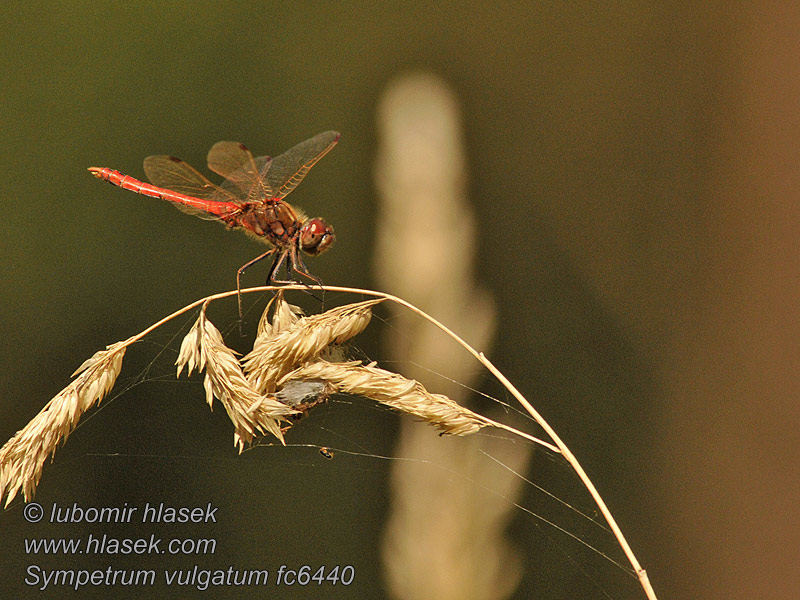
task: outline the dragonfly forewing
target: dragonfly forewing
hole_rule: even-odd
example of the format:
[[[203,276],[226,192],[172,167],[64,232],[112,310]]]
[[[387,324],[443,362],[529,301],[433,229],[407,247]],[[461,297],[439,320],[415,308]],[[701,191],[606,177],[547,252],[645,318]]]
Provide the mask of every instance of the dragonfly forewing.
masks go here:
[[[335,146],[339,139],[340,133],[333,131],[326,131],[295,146],[279,156],[272,159],[271,162],[263,172],[263,177],[268,181],[269,185],[275,193],[274,197],[280,199],[289,194],[302,180],[311,168],[317,162]]]

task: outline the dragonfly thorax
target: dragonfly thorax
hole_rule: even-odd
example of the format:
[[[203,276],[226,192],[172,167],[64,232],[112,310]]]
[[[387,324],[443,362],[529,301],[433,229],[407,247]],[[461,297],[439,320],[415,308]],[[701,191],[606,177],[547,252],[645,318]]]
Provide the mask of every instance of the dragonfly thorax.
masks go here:
[[[260,237],[264,237],[275,246],[283,247],[293,244],[301,230],[302,224],[294,211],[288,204],[280,202],[267,202],[249,203],[243,206],[240,213],[236,216],[234,226],[238,225]]]

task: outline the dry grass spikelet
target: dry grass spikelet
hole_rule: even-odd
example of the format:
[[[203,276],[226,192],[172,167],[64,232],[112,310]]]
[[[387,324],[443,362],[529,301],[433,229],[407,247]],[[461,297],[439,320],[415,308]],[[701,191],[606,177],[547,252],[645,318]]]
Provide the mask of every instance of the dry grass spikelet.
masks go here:
[[[32,498],[40,478],[45,460],[54,454],[60,442],[64,441],[75,427],[82,414],[101,401],[112,388],[120,371],[126,348],[134,340],[128,339],[111,345],[86,360],[73,374],[74,380],[53,398],[48,403],[26,426],[15,434],[0,450],[0,500],[6,494],[6,507],[21,490],[26,501]]]
[[[258,434],[271,433],[284,443],[279,421],[297,412],[272,397],[263,395],[254,390],[245,376],[235,352],[226,346],[220,332],[206,317],[204,305],[197,320],[182,342],[176,363],[178,377],[185,366],[190,375],[195,368],[199,371],[205,370],[204,386],[208,405],[212,406],[214,397],[222,403],[235,428],[234,441],[240,451]]]
[[[334,308],[320,314],[300,318],[277,331],[274,321],[271,329],[264,328],[266,334],[254,343],[254,349],[244,357],[242,361],[247,378],[253,388],[262,394],[275,392],[279,379],[298,366],[319,356],[329,345],[342,343],[363,331],[371,319],[371,308],[383,299],[375,299]]]
[[[459,405],[446,396],[429,392],[418,382],[389,371],[370,365],[364,366],[357,362],[345,363],[331,363],[320,360],[306,365],[290,373],[282,380],[281,384],[294,380],[321,380],[329,382],[341,393],[364,396],[397,410],[414,416],[432,425],[442,433],[452,435],[466,435],[474,433],[493,422]]]
[[[283,290],[279,290],[269,302],[260,319],[254,344],[254,348],[268,340],[278,333],[294,325],[304,314],[300,308],[294,305],[289,304],[285,299]],[[270,313],[272,309],[272,321],[270,324]]]

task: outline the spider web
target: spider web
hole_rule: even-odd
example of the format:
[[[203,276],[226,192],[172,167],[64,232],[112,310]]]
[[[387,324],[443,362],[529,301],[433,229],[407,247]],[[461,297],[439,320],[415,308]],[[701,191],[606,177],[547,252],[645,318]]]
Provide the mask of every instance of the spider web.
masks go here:
[[[475,476],[454,467],[436,454],[426,458],[397,455],[395,442],[399,420],[410,418],[366,399],[336,395],[294,425],[286,435],[286,447],[273,438],[259,438],[239,457],[231,447],[231,425],[217,401],[209,414],[200,376],[176,379],[174,363],[182,339],[197,316],[193,312],[171,327],[151,334],[131,348],[115,388],[97,409],[86,415],[45,472],[36,500],[43,504],[112,506],[165,502],[175,505],[203,505],[203,500],[227,508],[223,531],[213,535],[225,547],[212,558],[216,563],[259,564],[272,571],[284,563],[326,565],[355,563],[364,589],[380,589],[380,532],[391,504],[388,495],[390,470],[400,463],[437,482],[437,495],[464,496],[464,490],[482,502],[493,501],[510,509],[509,533],[523,576],[515,597],[531,597],[518,590],[536,589],[537,597],[579,597],[640,598],[639,584],[609,530],[562,456],[503,431],[484,429],[469,438],[440,439],[495,476]],[[437,382],[460,388],[491,415],[535,435],[543,435],[531,417],[517,408],[501,386],[487,377],[479,377],[477,386],[461,382],[445,373],[429,371],[428,389],[436,393]],[[376,334],[364,333],[342,351],[350,359],[374,362],[389,370],[401,371],[410,366],[425,371],[425,366],[385,357]],[[253,336],[239,337],[239,322],[229,309],[209,309],[210,320],[221,323],[226,343],[244,353]],[[356,523],[372,532],[368,559],[353,544]],[[244,319],[252,332],[266,297],[252,303]],[[404,335],[380,311],[368,332],[378,324],[392,335]],[[531,459],[519,469],[504,458],[510,453],[528,453]],[[509,476],[521,486],[521,492],[510,491],[501,481]],[[311,310],[320,310],[318,297],[299,298]],[[142,525],[129,523],[128,535],[145,534]],[[187,588],[166,587],[165,597],[178,596]],[[107,531],[87,523],[77,523],[83,532]],[[207,529],[178,530],[181,534],[209,535]],[[329,294],[324,298],[326,306],[338,305],[340,297]],[[428,428],[432,441],[439,442],[434,429]],[[215,589],[224,598],[229,589]],[[118,487],[104,488],[105,479]],[[126,556],[120,564],[134,564]]]

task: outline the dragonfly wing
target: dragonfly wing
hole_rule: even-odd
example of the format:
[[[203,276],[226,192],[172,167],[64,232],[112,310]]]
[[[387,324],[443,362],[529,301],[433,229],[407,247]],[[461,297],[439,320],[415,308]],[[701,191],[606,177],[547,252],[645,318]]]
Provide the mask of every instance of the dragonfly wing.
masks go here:
[[[250,151],[240,142],[223,141],[215,144],[208,153],[208,168],[226,178],[221,187],[239,195],[246,201],[254,202],[273,195],[268,183],[262,178],[259,166],[270,161],[270,157],[260,157],[256,160]]]
[[[209,201],[241,204],[242,200],[235,194],[214,184],[185,162],[177,158],[166,155],[154,155],[146,158],[143,164],[145,173],[150,182],[157,186],[189,196]],[[172,203],[180,210],[207,219],[215,219],[215,215],[177,203]]]
[[[209,151],[207,159],[209,169],[225,178],[230,178],[232,174],[245,167],[249,167],[249,172],[254,176],[258,174],[255,170],[253,155],[248,148],[239,142],[227,141],[219,141]]]
[[[311,168],[317,162],[335,146],[339,139],[340,133],[333,131],[328,131],[320,134],[295,146],[263,166],[260,172],[262,180],[266,180],[274,193],[273,197],[282,198],[289,194],[302,180]],[[260,159],[255,159],[257,163]]]

